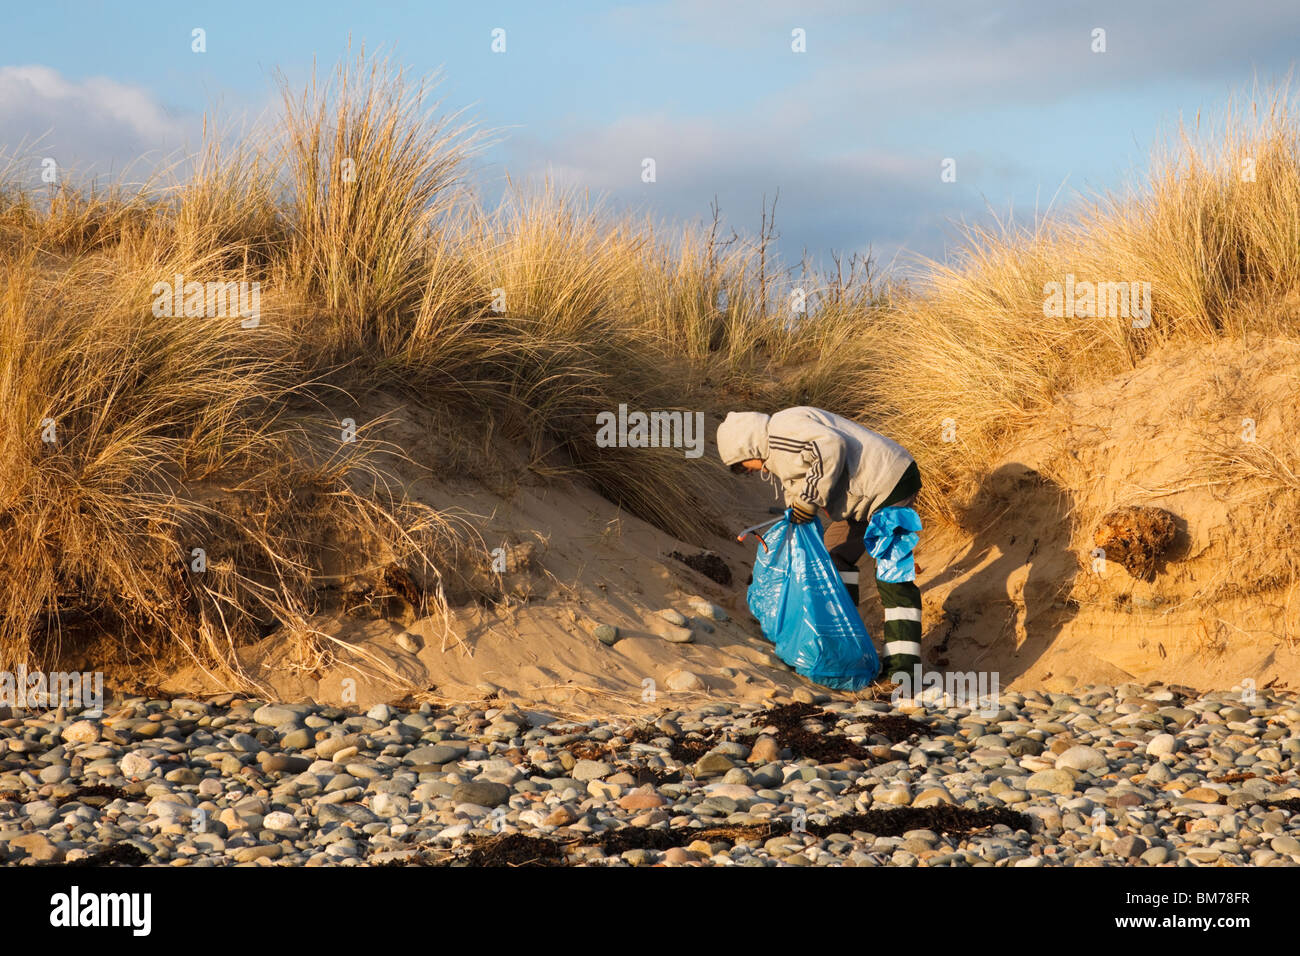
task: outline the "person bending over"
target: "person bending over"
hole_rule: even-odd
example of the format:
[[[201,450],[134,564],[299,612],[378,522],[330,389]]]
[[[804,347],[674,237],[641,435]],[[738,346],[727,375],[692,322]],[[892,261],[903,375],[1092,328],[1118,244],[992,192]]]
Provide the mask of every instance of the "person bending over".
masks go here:
[[[730,412],[718,429],[717,442],[720,458],[734,473],[763,472],[779,478],[794,523],[809,523],[821,507],[831,519],[822,538],[856,608],[860,600],[858,563],[866,551],[868,534],[880,532],[873,540],[887,540],[899,516],[883,509],[910,508],[922,486],[916,460],[899,444],[851,420],[812,406],[789,407],[772,415],[753,412]],[[912,568],[909,547],[876,561],[876,586],[884,611],[884,649],[881,674],[886,678],[902,670],[910,675],[920,661],[921,597]]]

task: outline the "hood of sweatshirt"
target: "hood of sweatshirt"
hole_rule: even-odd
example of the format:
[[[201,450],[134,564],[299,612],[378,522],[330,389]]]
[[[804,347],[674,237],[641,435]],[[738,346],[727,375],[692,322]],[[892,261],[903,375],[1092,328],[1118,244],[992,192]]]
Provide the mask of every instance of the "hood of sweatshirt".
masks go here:
[[[730,412],[718,428],[717,435],[718,451],[723,464],[729,466],[737,462],[755,458],[767,459],[769,455],[767,431],[770,415],[752,412]]]

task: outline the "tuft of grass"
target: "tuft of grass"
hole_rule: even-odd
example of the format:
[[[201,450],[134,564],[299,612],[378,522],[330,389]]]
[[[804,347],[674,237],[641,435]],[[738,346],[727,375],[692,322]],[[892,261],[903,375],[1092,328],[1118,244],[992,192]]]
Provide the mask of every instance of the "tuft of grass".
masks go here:
[[[328,82],[320,85],[314,72],[304,92],[296,95],[281,77],[285,136],[281,161],[289,190],[285,210],[290,247],[282,262],[285,282],[319,309],[307,317],[320,362],[345,361],[358,344],[389,355],[407,334],[410,315],[425,294],[429,272],[425,256],[443,217],[455,206],[465,162],[480,137],[454,114],[441,115],[429,81],[410,82],[404,72],[362,53],[355,60],[342,62]]]

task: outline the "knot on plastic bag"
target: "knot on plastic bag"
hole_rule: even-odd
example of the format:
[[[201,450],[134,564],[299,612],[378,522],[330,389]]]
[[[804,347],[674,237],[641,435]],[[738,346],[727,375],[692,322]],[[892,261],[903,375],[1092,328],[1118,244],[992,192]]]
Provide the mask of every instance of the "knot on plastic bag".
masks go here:
[[[879,509],[871,518],[864,535],[864,544],[867,551],[876,561],[876,576],[878,580],[889,583],[909,582],[915,579],[913,551],[919,539],[922,521],[914,509],[906,507],[888,507]]]

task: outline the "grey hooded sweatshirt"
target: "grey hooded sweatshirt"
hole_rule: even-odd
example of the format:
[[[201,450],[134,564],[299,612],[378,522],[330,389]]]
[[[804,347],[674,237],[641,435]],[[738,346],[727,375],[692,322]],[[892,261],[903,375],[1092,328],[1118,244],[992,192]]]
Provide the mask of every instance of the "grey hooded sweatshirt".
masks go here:
[[[802,406],[785,409],[771,416],[753,412],[730,412],[719,427],[716,437],[720,456],[725,465],[756,458],[763,460],[766,469],[782,482],[787,508],[798,498],[824,509],[833,520],[867,520],[892,491],[914,458],[897,443],[848,419],[814,407]]]

